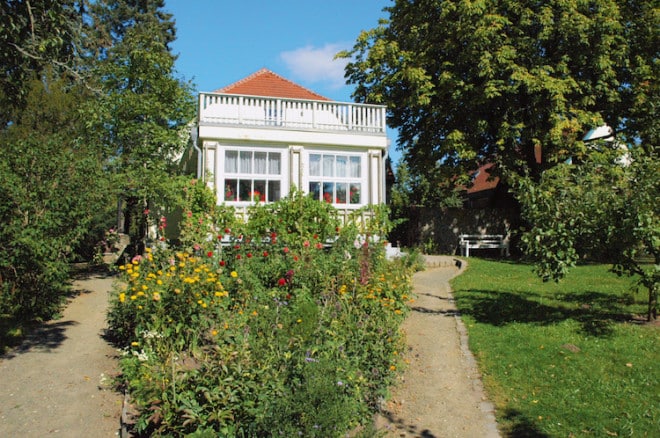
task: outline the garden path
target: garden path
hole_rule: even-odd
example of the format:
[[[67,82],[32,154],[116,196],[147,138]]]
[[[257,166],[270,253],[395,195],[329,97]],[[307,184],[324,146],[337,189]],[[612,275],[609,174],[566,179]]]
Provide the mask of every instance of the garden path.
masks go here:
[[[122,397],[110,388],[112,374],[116,372],[117,360],[117,351],[103,339],[108,301],[108,293],[111,289],[113,278],[102,274],[89,274],[74,281],[74,290],[78,295],[69,303],[61,318],[44,324],[31,333],[20,346],[0,358],[0,437],[44,437],[48,436],[104,438],[118,436]]]
[[[98,273],[76,280],[74,287],[79,294],[67,307],[61,319],[44,324],[29,336],[22,345],[7,355],[0,357],[0,436],[42,437],[50,435],[68,437],[112,437],[118,434],[122,397],[109,388],[109,376],[116,372],[117,351],[103,339],[108,298],[113,278]],[[450,257],[428,257],[428,270],[415,274],[413,281],[416,298],[412,311],[404,323],[409,349],[404,358],[410,363],[391,392],[391,397],[376,420],[376,427],[390,437],[448,438],[453,437],[497,438],[498,434],[491,404],[485,398],[476,365],[467,347],[467,335],[453,303],[448,281],[462,271]]]
[[[496,426],[493,406],[486,398],[476,364],[467,344],[467,334],[454,303],[448,281],[460,273],[465,266],[465,261],[459,262],[452,257],[426,256],[427,270],[415,274],[413,278],[413,290],[416,296],[411,312],[402,326],[407,338],[408,350],[403,358],[408,362],[407,368],[400,377],[395,387],[391,388],[391,397],[385,404],[382,414],[376,418],[376,427],[388,437],[455,438],[471,437],[496,438],[500,436]]]

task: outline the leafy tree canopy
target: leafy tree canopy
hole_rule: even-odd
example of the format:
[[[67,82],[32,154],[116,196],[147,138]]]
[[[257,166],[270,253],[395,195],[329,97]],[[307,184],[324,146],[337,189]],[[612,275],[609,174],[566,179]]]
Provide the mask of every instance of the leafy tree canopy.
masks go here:
[[[388,105],[389,125],[399,129],[398,147],[402,150],[412,172],[443,182],[456,175],[466,175],[480,163],[494,161],[517,174],[529,172],[538,177],[542,171],[568,159],[589,153],[581,139],[585,132],[605,122],[620,131],[621,135],[650,147],[658,144],[657,114],[659,65],[658,58],[658,8],[648,1],[582,0],[527,2],[516,0],[398,0],[385,10],[390,16],[373,29],[362,33],[352,49],[339,55],[351,59],[345,71],[348,82],[356,85],[355,100]]]

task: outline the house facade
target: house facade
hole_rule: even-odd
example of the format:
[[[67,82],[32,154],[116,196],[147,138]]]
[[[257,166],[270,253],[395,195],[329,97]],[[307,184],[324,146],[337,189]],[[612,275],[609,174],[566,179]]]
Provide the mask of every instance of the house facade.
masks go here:
[[[218,204],[227,204],[243,212],[255,202],[273,202],[288,195],[291,189],[296,188],[347,213],[364,206],[385,203],[386,180],[385,163],[388,151],[384,106],[359,104],[333,101],[288,80],[265,68],[237,82],[210,93],[200,93],[197,125],[193,134],[197,165],[197,176],[216,191]]]

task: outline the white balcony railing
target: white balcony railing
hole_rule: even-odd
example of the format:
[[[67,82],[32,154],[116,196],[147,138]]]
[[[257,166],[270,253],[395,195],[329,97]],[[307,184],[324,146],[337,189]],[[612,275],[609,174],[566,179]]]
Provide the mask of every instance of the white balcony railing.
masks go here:
[[[337,102],[249,96],[243,95],[208,93],[201,93],[199,100],[199,125],[246,125],[252,127],[337,131],[349,131],[386,135],[386,115],[384,106]]]

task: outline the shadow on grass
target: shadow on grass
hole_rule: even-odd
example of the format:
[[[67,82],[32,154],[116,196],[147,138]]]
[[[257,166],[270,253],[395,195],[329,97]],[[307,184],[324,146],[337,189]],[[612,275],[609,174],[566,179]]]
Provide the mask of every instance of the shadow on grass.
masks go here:
[[[526,323],[542,325],[547,325],[571,319],[579,322],[584,333],[595,336],[607,336],[611,334],[615,322],[630,321],[631,315],[621,312],[621,304],[619,298],[610,294],[595,292],[587,292],[576,294],[564,294],[553,298],[531,293],[526,294],[522,293],[501,292],[486,290],[472,290],[456,294],[457,304],[461,314],[470,315],[478,321],[496,326],[500,326],[512,323]]]
[[[549,436],[538,429],[536,425],[529,419],[517,410],[512,409],[508,409],[505,413],[503,418],[510,423],[509,427],[504,431],[503,435],[508,438],[549,438]]]

